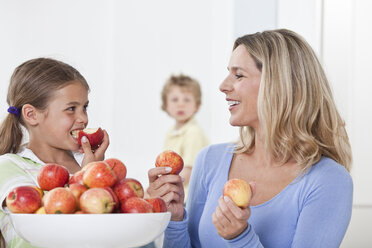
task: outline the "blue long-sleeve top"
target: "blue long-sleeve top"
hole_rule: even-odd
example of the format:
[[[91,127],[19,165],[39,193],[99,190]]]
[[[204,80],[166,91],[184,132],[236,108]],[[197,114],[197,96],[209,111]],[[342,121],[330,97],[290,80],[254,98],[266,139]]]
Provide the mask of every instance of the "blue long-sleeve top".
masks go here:
[[[171,221],[166,229],[163,247],[211,247],[215,248],[222,247],[247,247],[304,248],[308,247],[321,248],[328,248],[339,247],[350,221],[352,208],[353,186],[351,176],[344,167],[327,157],[322,157],[320,161],[312,166],[305,174],[300,174],[295,180],[269,201],[256,206],[251,206],[251,215],[248,221],[248,228],[239,236],[231,240],[226,240],[219,236],[212,222],[212,214],[218,205],[218,200],[222,193],[223,187],[228,178],[229,171],[232,160],[234,148],[233,144],[220,144],[207,147],[200,152],[195,163],[190,181],[189,194],[183,221]]]

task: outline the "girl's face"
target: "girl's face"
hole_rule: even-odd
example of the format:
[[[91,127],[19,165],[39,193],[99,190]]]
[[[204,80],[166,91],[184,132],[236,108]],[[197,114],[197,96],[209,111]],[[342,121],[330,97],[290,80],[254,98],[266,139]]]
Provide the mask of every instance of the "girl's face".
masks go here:
[[[88,104],[88,90],[79,82],[74,82],[58,90],[53,94],[46,110],[42,112],[38,126],[39,134],[39,142],[44,142],[48,145],[55,148],[65,150],[78,150],[79,146],[77,142],[73,137],[71,133],[73,130],[82,129],[87,126],[88,122],[87,110]]]
[[[261,73],[256,66],[254,61],[251,56],[243,45],[239,45],[232,53],[228,66],[229,74],[220,86],[220,91],[226,94],[226,100],[228,104],[231,115],[230,120],[230,124],[233,126],[249,126],[255,129],[258,128],[259,123],[258,122],[257,105],[258,95],[261,77]]]
[[[166,110],[169,115],[175,119],[178,124],[182,124],[187,122],[196,112],[198,108],[194,97],[192,93],[188,90],[184,88],[177,86],[172,86],[168,94],[167,99]]]

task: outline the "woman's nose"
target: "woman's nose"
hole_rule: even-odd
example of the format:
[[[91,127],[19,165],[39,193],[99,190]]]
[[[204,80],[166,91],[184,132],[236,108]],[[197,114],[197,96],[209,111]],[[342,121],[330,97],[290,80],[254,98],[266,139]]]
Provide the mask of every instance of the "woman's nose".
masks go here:
[[[222,82],[219,87],[219,90],[224,93],[225,93],[229,91],[231,91],[231,85],[227,76]]]

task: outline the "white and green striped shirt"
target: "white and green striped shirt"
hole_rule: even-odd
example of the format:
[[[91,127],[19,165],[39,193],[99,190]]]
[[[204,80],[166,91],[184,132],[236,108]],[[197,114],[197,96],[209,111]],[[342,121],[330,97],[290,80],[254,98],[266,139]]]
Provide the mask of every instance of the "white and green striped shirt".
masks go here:
[[[5,154],[0,156],[0,202],[3,204],[9,192],[16,187],[26,185],[38,185],[37,180],[37,176],[38,172],[44,163],[29,149],[25,148],[18,154]],[[1,232],[6,242],[8,248],[25,248],[34,247],[20,237],[15,231],[13,227],[9,216],[2,205],[0,212],[0,226]],[[84,155],[76,153],[74,156],[77,162],[80,164]]]

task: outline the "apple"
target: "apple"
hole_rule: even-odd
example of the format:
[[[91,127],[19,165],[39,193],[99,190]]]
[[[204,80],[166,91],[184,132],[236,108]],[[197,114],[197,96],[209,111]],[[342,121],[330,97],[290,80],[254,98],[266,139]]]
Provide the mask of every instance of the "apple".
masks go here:
[[[80,196],[88,189],[87,187],[81,184],[77,183],[72,183],[74,184],[70,184],[69,187],[68,187],[74,196],[76,200],[77,205],[77,209],[80,209],[79,200]]]
[[[35,214],[46,214],[45,209],[45,207],[43,206],[41,207],[36,211],[35,210]]]
[[[144,194],[144,191],[142,186],[140,182],[135,179],[131,178],[127,178],[120,180],[114,187],[114,191],[116,194],[121,204],[131,197],[136,197],[143,198]]]
[[[179,174],[183,168],[184,164],[183,160],[181,156],[175,152],[170,150],[165,150],[167,151],[164,151],[157,156],[155,164],[156,167],[170,167],[172,168],[172,172],[171,170],[170,174]]]
[[[75,197],[71,191],[68,188],[58,187],[51,190],[46,193],[43,199],[46,214],[68,214],[73,213],[76,211],[76,207],[77,205]]]
[[[102,161],[96,161],[88,164],[87,166],[89,166],[85,171],[83,177],[83,181],[84,185],[90,188],[100,187],[101,188],[106,187],[110,187],[114,186],[117,181],[117,177],[115,173],[111,167],[106,163]]]
[[[228,196],[238,207],[242,208],[246,208],[249,204],[252,194],[252,192],[250,186],[245,180],[241,179],[229,179],[225,184],[223,188],[223,196]]]
[[[40,188],[43,190],[49,191],[50,190],[57,187],[63,187],[69,180],[69,173],[67,169],[63,166],[58,164],[52,163],[48,163],[43,166],[38,173],[37,178],[38,183]]]
[[[44,195],[44,191],[40,188],[36,186],[30,186],[32,187],[38,191],[41,197],[42,199]]]
[[[118,159],[114,158],[110,158],[110,159],[103,160],[113,169],[116,174],[118,178],[118,180],[124,179],[125,178],[127,173],[127,169],[123,162]]]
[[[114,209],[115,204],[116,204],[110,192],[103,188],[90,188],[81,195],[80,200],[80,206],[82,211],[86,213],[96,214],[111,213]]]
[[[116,194],[113,190],[112,188],[108,187],[104,187],[104,189],[105,189],[110,193],[113,198],[115,203],[114,207],[114,211],[115,210],[119,209],[120,203],[120,202]]]
[[[145,200],[141,198],[136,197],[132,197],[128,199],[121,205],[121,212],[124,213],[152,213],[153,211],[151,204],[149,203]]]
[[[104,137],[104,133],[102,129],[100,128],[86,128],[82,130],[76,130],[72,131],[72,136],[76,139],[77,139],[79,145],[81,145],[81,140],[84,135],[88,139],[92,149],[93,150],[97,149],[102,143]]]
[[[85,184],[83,182],[83,177],[85,170],[82,169],[78,171],[73,174],[70,179],[68,183],[70,185],[76,183],[83,184],[81,185]],[[84,166],[83,168],[85,168]]]
[[[41,207],[42,203],[42,198],[40,194],[34,187],[35,186],[19,186],[10,191],[6,198],[6,205],[11,212],[14,213],[33,213],[39,209]]]
[[[156,198],[152,198],[144,199],[148,202],[149,202],[152,207],[154,213],[167,212],[167,207],[165,202],[162,198],[158,197],[154,197]]]

